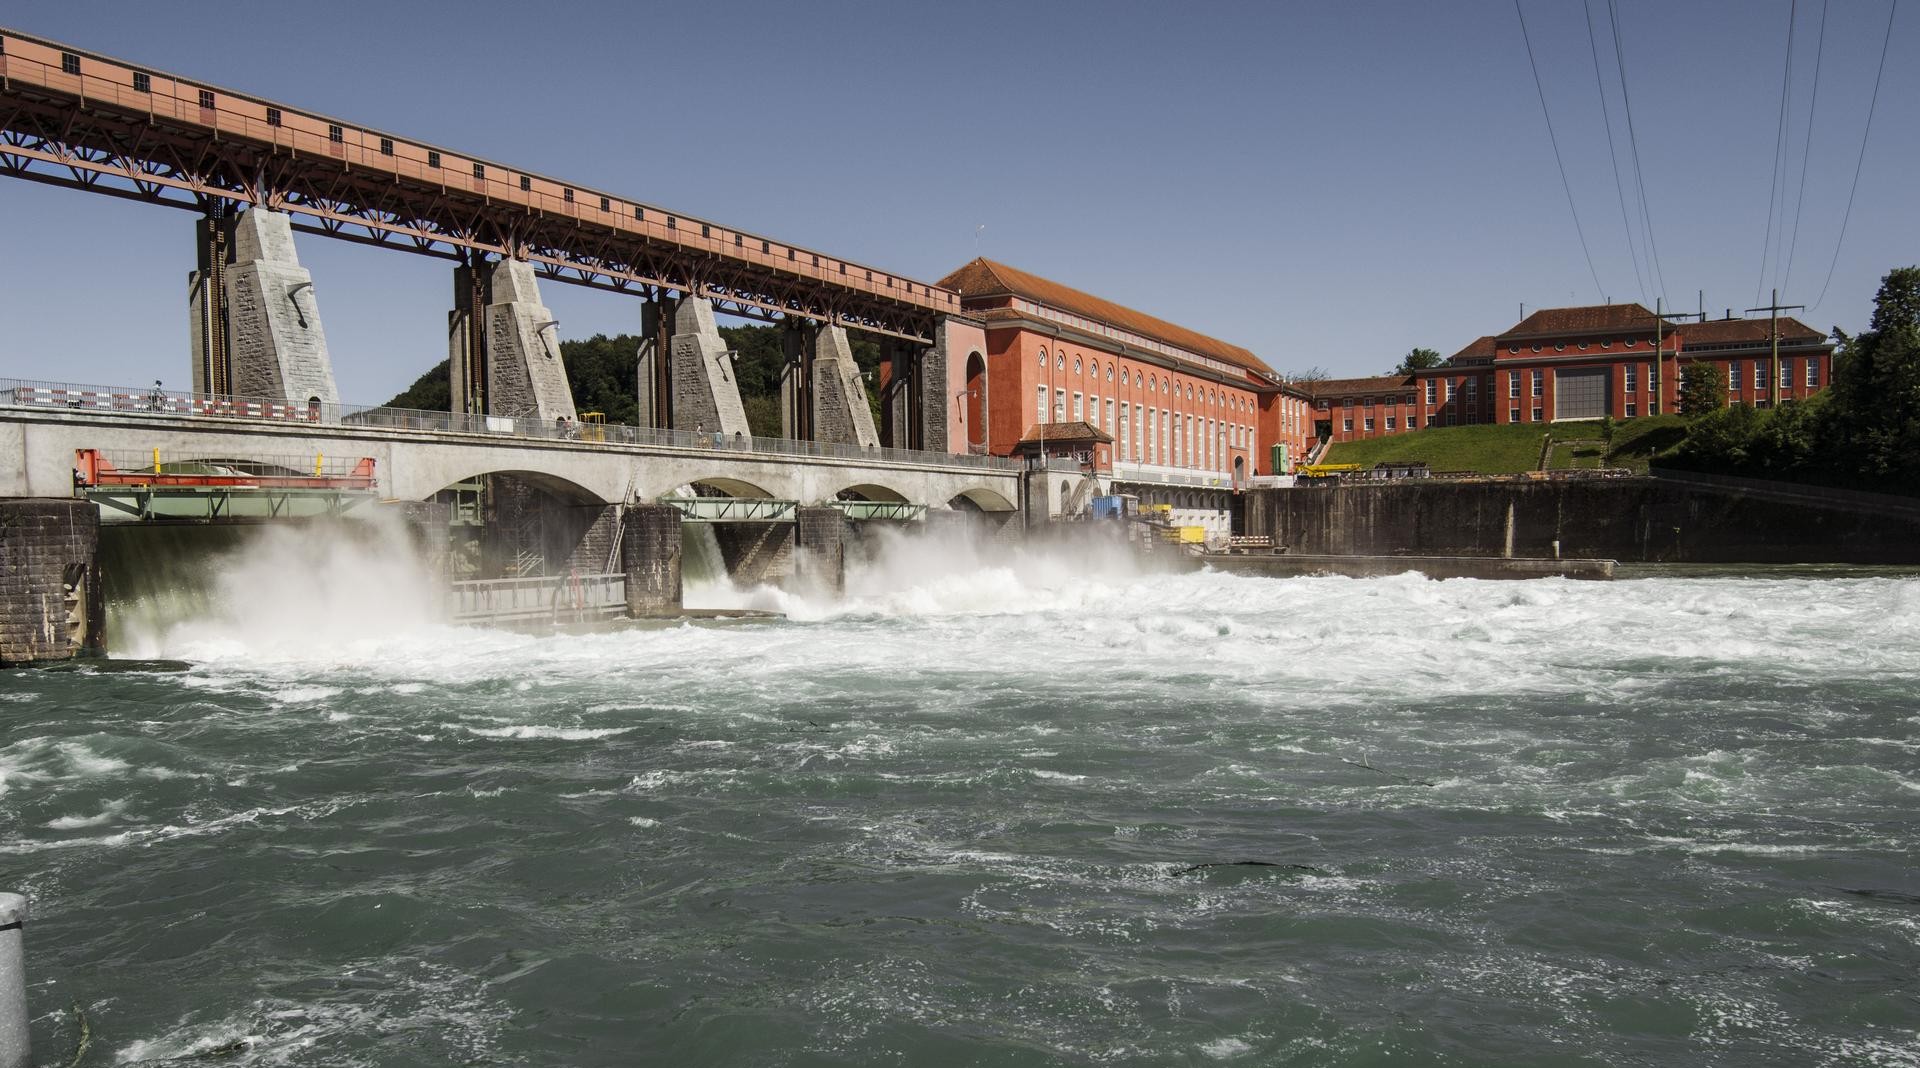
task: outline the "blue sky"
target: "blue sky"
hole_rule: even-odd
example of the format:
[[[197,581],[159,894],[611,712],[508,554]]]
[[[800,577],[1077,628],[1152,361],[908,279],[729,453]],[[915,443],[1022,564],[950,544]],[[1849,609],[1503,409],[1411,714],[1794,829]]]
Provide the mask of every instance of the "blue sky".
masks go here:
[[[139,5],[9,0],[0,24],[610,190],[933,281],[978,252],[1252,349],[1278,369],[1376,374],[1414,345],[1450,352],[1512,324],[1521,308],[1651,298],[1630,256],[1580,0],[1522,0],[1600,290],[1581,255],[1511,0],[1429,3],[603,4],[392,3]],[[1888,0],[1836,0],[1828,10],[1803,207],[1792,239],[1821,2],[1799,2],[1784,199],[1792,265],[1763,263],[1791,0],[1616,0],[1650,215],[1669,305],[1740,311],[1783,276],[1785,302],[1815,304],[1834,251],[1886,25]],[[0,374],[108,383],[188,382],[185,278],[192,265],[191,213],[1,179]],[[303,235],[344,400],[378,403],[443,358],[448,263]],[[1815,327],[1864,328],[1880,275],[1919,259],[1920,8],[1899,12],[1850,227],[1826,299],[1803,317]],[[542,292],[568,337],[636,330],[637,300],[551,283]],[[1601,56],[1632,211],[1638,215],[1604,0],[1595,0]]]

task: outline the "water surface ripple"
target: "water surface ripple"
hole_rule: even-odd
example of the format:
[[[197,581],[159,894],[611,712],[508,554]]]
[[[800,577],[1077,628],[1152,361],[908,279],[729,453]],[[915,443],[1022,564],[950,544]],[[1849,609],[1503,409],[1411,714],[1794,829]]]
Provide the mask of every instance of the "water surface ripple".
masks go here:
[[[934,569],[920,582],[870,580],[835,608],[788,603],[794,621],[541,638],[413,623],[325,640],[237,627],[182,630],[143,650],[191,658],[187,673],[0,675],[0,885],[32,894],[31,992],[43,1061],[72,1046],[71,1002],[90,1016],[97,1063],[290,1065],[659,1064],[1920,1065],[1920,832],[1920,579],[1647,578],[1608,583],[1130,577],[1036,565]]]

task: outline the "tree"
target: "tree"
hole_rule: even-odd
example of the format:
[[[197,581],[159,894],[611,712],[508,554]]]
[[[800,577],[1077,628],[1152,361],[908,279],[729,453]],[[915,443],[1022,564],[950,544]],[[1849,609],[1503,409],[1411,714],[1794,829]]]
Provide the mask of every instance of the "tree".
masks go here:
[[[1724,373],[1718,364],[1696,360],[1682,367],[1679,401],[1680,413],[1690,419],[1724,408],[1727,391],[1727,381]]]
[[[1868,488],[1880,488],[1903,492],[1920,492],[1920,266],[1893,269],[1882,281],[1869,330],[1851,338],[1841,334],[1842,346],[1836,355],[1828,430],[1829,461],[1857,473]]]
[[[1427,348],[1414,348],[1402,357],[1398,365],[1392,370],[1392,374],[1410,374],[1418,370],[1433,368],[1439,366],[1444,362],[1438,351]]]
[[[1291,381],[1305,383],[1311,383],[1327,381],[1331,379],[1331,373],[1323,367],[1315,365],[1302,372],[1297,373],[1291,376]]]

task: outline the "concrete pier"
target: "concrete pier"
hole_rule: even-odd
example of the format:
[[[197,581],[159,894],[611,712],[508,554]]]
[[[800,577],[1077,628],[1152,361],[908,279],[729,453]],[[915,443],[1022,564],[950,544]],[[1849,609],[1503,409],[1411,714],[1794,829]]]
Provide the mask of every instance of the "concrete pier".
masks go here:
[[[24,960],[24,928],[29,916],[28,899],[17,893],[0,893],[0,1068],[30,1068],[31,1056]]]
[[[226,321],[231,359],[231,388],[233,395],[274,399],[297,407],[317,403],[329,409],[338,407],[338,396],[311,276],[298,262],[287,214],[257,208],[242,212],[235,221],[231,244],[232,262],[225,267]]]
[[[62,499],[0,499],[0,666],[65,659],[100,650],[104,643],[104,596],[97,569],[98,515],[95,506],[84,500]]]
[[[797,522],[795,530],[797,577],[836,594],[844,592],[848,544],[854,539],[851,525],[839,509],[831,507],[802,507],[797,510]]]
[[[719,335],[711,300],[690,297],[682,299],[676,308],[670,349],[674,429],[726,435],[751,435],[727,346]]]
[[[791,576],[794,569],[795,525],[790,523],[718,523],[713,525],[716,542],[729,577],[737,586],[778,585]]]
[[[811,370],[812,430],[811,441],[875,448],[881,442],[867,394],[844,327],[835,326],[819,327],[814,337]]]
[[[627,507],[624,520],[622,538],[622,556],[626,579],[627,613],[632,619],[679,615],[682,608],[682,551],[680,514],[669,505],[647,504]]]
[[[487,414],[533,419],[553,427],[561,417],[573,423],[577,416],[558,341],[557,320],[540,301],[533,267],[526,261],[500,260],[491,272],[489,302],[486,307]]]

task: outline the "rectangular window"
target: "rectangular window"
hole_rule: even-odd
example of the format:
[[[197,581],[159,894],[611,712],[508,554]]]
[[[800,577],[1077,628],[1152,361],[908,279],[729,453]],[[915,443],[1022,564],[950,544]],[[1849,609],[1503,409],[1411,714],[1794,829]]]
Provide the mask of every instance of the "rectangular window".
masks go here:
[[[1351,409],[1353,406],[1353,401],[1351,397],[1343,397],[1341,404],[1342,408]]]
[[[1752,388],[1757,391],[1764,389],[1765,377],[1764,361],[1754,360],[1752,364]]]
[[[1531,410],[1530,422],[1538,423],[1542,421],[1542,413],[1543,409],[1540,407],[1533,407]]]
[[[1047,386],[1041,385],[1036,387],[1037,394],[1036,422],[1047,422]]]
[[[521,175],[519,179],[519,187],[522,192],[530,192],[531,188],[530,176]]]
[[[1430,406],[1437,403],[1437,383],[1433,380],[1429,379],[1425,385],[1425,403]]]
[[[1543,372],[1539,370],[1533,370],[1531,374],[1530,388],[1532,397],[1541,397],[1543,394]]]
[[[599,210],[605,212],[610,210],[610,198],[605,196],[599,197]]]
[[[1728,364],[1726,370],[1726,376],[1729,392],[1736,392],[1740,391],[1741,371],[1741,365],[1737,360]]]
[[[1809,388],[1816,388],[1819,384],[1819,376],[1818,363],[1816,359],[1807,359],[1806,366],[1805,384]]]
[[[1350,418],[1343,418],[1342,429],[1344,433],[1351,434],[1353,429],[1353,420]]]
[[[1790,388],[1792,384],[1792,359],[1783,359],[1780,361],[1779,382],[1780,388]]]
[[[1469,379],[1465,381],[1465,391],[1470,401],[1477,399],[1477,389],[1478,379]]]
[[[571,188],[563,188],[563,201],[567,203],[573,203],[575,198],[575,191]]]
[[[271,127],[280,127],[282,124],[282,114],[281,109],[270,107],[266,109],[266,122]]]
[[[1052,418],[1053,421],[1064,421],[1066,410],[1066,391],[1062,389],[1056,389],[1055,408]]]
[[[1108,397],[1105,401],[1105,417],[1107,430],[1111,433],[1115,432],[1114,400]],[[1124,435],[1124,428],[1120,428],[1119,433]]]
[[[1633,393],[1637,392],[1637,380],[1636,367],[1629,365],[1624,368],[1624,392],[1629,393]]]
[[[1385,430],[1390,433],[1397,429],[1396,421],[1396,417],[1390,415],[1385,418]]]
[[[1456,425],[1457,419],[1457,415],[1454,411],[1450,410],[1446,413],[1445,424],[1448,426]]]
[[[1083,412],[1083,394],[1075,391],[1072,395],[1073,402],[1072,407],[1072,417],[1075,421],[1084,419]]]
[[[476,162],[472,164],[472,171],[473,177],[477,180],[485,180],[485,165]]]
[[[328,128],[328,138],[330,142],[338,144],[344,142],[344,132],[341,126],[334,124],[330,124]]]
[[[1374,404],[1374,398],[1370,396],[1362,397],[1362,407],[1366,409],[1371,409]]]
[[[1509,423],[1521,423],[1520,409],[1516,407],[1510,407],[1508,411]]]
[[[1520,375],[1516,372],[1507,372],[1508,392],[1509,398],[1516,399],[1520,397]]]
[[[394,156],[394,144],[391,138],[384,137],[380,139],[379,148],[380,153],[385,156]]]
[[[151,93],[151,79],[149,74],[142,72],[135,72],[132,77],[133,88],[136,92]]]
[[[77,75],[81,73],[80,61],[78,55],[62,52],[61,57],[61,67],[64,74]]]
[[[437,169],[441,167],[441,156],[440,152],[430,150],[427,155],[427,164],[429,168]]]
[[[210,110],[215,107],[215,96],[213,91],[203,89],[198,91],[198,103],[200,108]]]
[[[1637,405],[1630,402],[1625,405],[1625,418],[1635,418],[1637,414]]]

